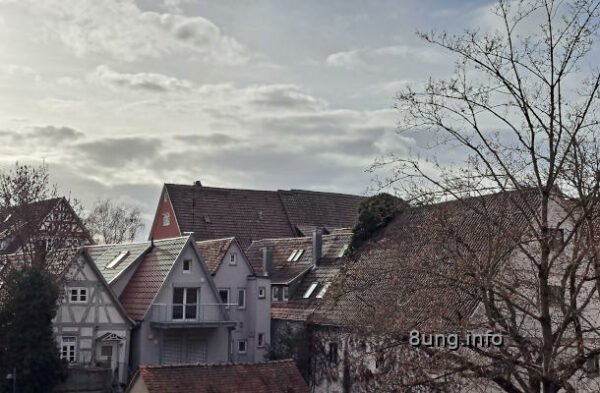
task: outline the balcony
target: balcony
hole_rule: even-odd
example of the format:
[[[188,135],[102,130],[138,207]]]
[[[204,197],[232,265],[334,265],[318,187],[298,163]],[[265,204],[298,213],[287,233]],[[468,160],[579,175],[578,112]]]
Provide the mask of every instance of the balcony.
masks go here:
[[[167,329],[176,328],[215,328],[221,326],[234,326],[235,322],[230,320],[227,312],[225,308],[222,304],[200,304],[194,305],[172,304],[152,304],[149,318],[152,327]]]

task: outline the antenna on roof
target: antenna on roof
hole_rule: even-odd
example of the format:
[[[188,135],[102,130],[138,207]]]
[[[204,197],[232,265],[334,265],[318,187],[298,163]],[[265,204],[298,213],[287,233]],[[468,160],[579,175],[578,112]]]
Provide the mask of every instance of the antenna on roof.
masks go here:
[[[194,185],[198,187],[202,187],[202,184],[200,180],[196,180],[194,183]]]

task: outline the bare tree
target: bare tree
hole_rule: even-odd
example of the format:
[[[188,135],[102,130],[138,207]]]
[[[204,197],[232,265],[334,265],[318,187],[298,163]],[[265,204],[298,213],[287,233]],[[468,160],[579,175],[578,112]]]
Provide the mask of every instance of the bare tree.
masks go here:
[[[98,200],[90,214],[86,219],[86,224],[92,233],[101,237],[100,241],[107,244],[121,243],[125,241],[130,241],[134,240],[136,236],[145,226],[142,221],[141,210],[137,207],[116,203],[110,199]]]
[[[439,163],[440,148],[431,149],[429,157],[410,158],[388,157],[377,163],[373,169],[394,167],[387,184],[397,187],[413,205],[354,256],[342,291],[353,297],[360,311],[347,315],[357,335],[374,338],[371,351],[356,360],[355,368],[367,367],[374,355],[395,357],[392,368],[378,374],[378,391],[416,391],[420,389],[456,391],[554,392],[598,391],[598,384],[588,371],[596,371],[600,352],[600,323],[597,309],[600,301],[599,217],[600,161],[598,146],[598,121],[600,72],[588,63],[600,22],[600,2],[589,0],[560,1],[544,0],[499,1],[494,10],[502,29],[488,32],[475,30],[456,36],[436,32],[420,33],[421,38],[457,57],[455,75],[448,80],[430,80],[422,90],[406,89],[397,96],[403,134],[423,133],[450,151],[454,150],[468,158],[462,163]],[[411,330],[427,333],[455,334],[464,342],[471,332],[496,332],[504,337],[503,346],[463,346],[456,350],[424,345],[413,351],[408,345]]]

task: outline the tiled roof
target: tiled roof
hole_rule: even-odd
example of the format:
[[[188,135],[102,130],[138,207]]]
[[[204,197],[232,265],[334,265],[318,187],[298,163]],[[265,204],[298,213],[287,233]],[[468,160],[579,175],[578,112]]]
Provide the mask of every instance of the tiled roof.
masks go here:
[[[154,241],[154,246],[150,252],[146,255],[121,295],[120,300],[124,308],[130,317],[134,320],[141,320],[164,281],[170,271],[173,264],[189,238],[189,236],[176,238],[160,240]]]
[[[235,239],[231,237],[229,238],[200,241],[196,242],[196,245],[200,253],[201,258],[206,264],[211,275],[214,275],[219,267],[227,251]]]
[[[458,323],[471,315],[478,303],[475,298],[468,295],[470,277],[469,272],[476,260],[480,269],[496,269],[507,257],[524,235],[528,220],[527,209],[521,209],[526,203],[535,208],[539,205],[539,198],[534,191],[521,197],[515,193],[503,193],[467,200],[468,206],[464,202],[456,201],[410,208],[399,215],[379,234],[359,249],[353,260],[348,262],[346,272],[331,289],[332,295],[309,317],[316,323],[349,324],[363,324],[371,325],[374,320],[383,328],[387,326],[406,326],[408,331],[412,328],[441,328],[450,322]],[[461,288],[457,283],[453,278],[460,278]]]
[[[312,255],[312,237],[285,239],[267,239],[251,243],[251,247],[247,250],[247,254],[255,268],[262,272],[261,248],[267,246],[273,247],[273,260],[274,272],[272,276],[272,284],[286,284],[303,273],[305,273],[295,291],[289,294],[289,300],[281,302],[272,301],[271,312],[273,319],[309,320],[315,312],[327,298],[331,296],[331,288],[327,289],[323,298],[316,298],[328,281],[332,286],[337,282],[344,259],[340,257],[349,243],[352,235],[350,231],[337,231],[336,234],[322,236],[322,256],[319,260],[317,268],[313,268]],[[287,261],[292,252],[301,249],[305,250],[298,261]],[[319,283],[308,298],[304,298],[305,293],[312,283]]]
[[[298,236],[298,228],[307,226],[324,227],[328,229],[353,226],[358,216],[358,205],[362,197],[351,195],[297,190],[285,191],[268,191],[216,188],[211,187],[165,184],[181,231],[195,233],[198,240],[218,239],[228,237],[236,237],[243,248],[247,248],[252,241],[271,238]]]
[[[96,265],[106,281],[109,283],[117,276],[131,265],[135,261],[139,259],[150,246],[151,242],[146,242],[91,246],[86,246],[85,248],[91,258]],[[125,257],[117,265],[112,268],[107,267],[111,262],[123,252],[127,253]]]
[[[287,283],[308,269],[312,266],[312,237],[300,237],[294,238],[266,239],[253,242],[246,253],[256,274],[262,274],[263,270],[261,248],[268,246],[273,247],[273,272],[271,276],[272,284],[276,284]],[[338,232],[334,235],[323,235],[322,239],[322,256],[319,263],[324,263],[328,261],[337,259],[344,248],[349,242],[352,234],[349,230],[345,232]],[[288,261],[289,258],[294,250],[303,250],[303,252],[298,260]]]
[[[197,365],[154,366],[140,366],[138,378],[142,378],[149,393],[309,393],[308,388],[297,368],[292,360],[281,360],[261,363]]]

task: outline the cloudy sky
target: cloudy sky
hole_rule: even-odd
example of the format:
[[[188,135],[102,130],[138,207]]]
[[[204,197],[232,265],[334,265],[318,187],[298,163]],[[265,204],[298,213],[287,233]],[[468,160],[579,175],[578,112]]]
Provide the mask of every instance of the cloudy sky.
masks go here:
[[[364,1],[354,0],[136,0],[0,0],[0,170],[16,162],[48,163],[55,182],[89,206],[99,197],[111,197],[141,206],[148,219],[153,213],[162,182],[191,183],[199,178],[204,185],[266,189],[302,188],[364,194],[374,175],[364,172],[377,157],[391,152],[407,155],[422,143],[396,134],[397,113],[393,109],[395,91],[407,84],[418,85],[432,75],[438,77],[451,73],[453,59],[415,37],[415,30],[445,29],[453,32],[486,22],[489,1],[443,0]]]

